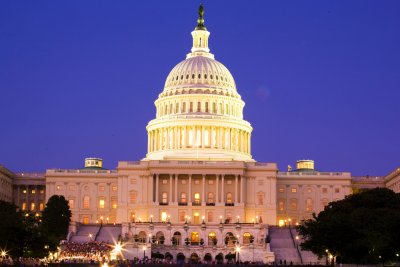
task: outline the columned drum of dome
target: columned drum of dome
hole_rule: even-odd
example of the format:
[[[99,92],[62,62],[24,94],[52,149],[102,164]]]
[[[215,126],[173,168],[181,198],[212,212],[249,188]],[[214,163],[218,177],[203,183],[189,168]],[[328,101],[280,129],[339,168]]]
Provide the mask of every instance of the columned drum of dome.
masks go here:
[[[204,25],[203,10],[199,14],[198,25],[192,33],[193,41],[193,46],[186,59],[177,64],[168,75],[163,91],[155,102],[156,110],[156,118],[147,124],[148,140],[148,151],[146,159],[151,160],[179,159],[206,160],[224,160],[253,161],[251,154],[251,136],[252,128],[249,122],[243,120],[243,109],[245,104],[236,90],[234,78],[226,67],[215,59],[208,46],[209,33]]]

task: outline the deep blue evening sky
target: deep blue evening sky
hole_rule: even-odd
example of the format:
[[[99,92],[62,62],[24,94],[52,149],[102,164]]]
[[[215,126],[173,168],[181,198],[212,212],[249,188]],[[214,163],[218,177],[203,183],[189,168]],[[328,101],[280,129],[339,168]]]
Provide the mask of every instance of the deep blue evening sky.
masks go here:
[[[315,159],[317,169],[325,171],[351,171],[355,175],[385,175],[400,165],[400,1],[209,1],[203,1],[205,8],[205,24],[211,33],[210,42],[211,51],[233,74],[239,92],[246,103],[245,118],[253,124],[252,153],[256,161],[277,162],[280,169],[284,170],[298,159]],[[145,155],[147,147],[146,125],[155,115],[154,101],[162,90],[169,71],[190,51],[192,39],[190,33],[196,25],[198,1],[0,1],[0,8],[0,163],[13,171],[44,171],[49,168],[82,168],[85,156],[103,157],[106,168],[115,168],[119,160],[141,160]]]

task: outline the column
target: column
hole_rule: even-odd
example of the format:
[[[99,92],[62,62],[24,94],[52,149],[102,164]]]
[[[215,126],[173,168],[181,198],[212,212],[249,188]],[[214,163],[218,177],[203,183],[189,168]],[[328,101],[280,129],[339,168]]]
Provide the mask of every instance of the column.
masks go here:
[[[219,175],[216,175],[216,192],[215,196],[216,198],[215,202],[218,203],[219,203]]]
[[[191,179],[192,175],[190,174],[189,173],[188,186],[189,184],[189,189],[188,202],[191,203],[192,201],[192,188]]]
[[[203,126],[201,126],[201,147],[204,148],[205,146],[205,127]]]
[[[178,194],[177,196],[178,192],[178,175],[175,174],[175,201],[177,204],[178,200]]]
[[[148,135],[148,146],[147,151],[150,152],[151,152],[150,145],[151,137],[151,133],[149,130]]]
[[[172,197],[172,174],[170,174],[169,181],[169,200],[168,200],[170,203],[173,202]]]
[[[235,175],[235,206],[238,202],[238,175]]]
[[[221,174],[221,202],[225,203],[224,187],[224,175],[225,177],[224,173],[222,176]]]
[[[156,199],[155,201],[158,205],[159,203],[159,174],[156,174],[156,194],[155,199]]]
[[[240,176],[240,203],[244,203],[244,194],[243,196],[244,190],[244,176]]]
[[[205,176],[203,173],[202,178],[202,202],[204,203],[206,202],[205,189]]]

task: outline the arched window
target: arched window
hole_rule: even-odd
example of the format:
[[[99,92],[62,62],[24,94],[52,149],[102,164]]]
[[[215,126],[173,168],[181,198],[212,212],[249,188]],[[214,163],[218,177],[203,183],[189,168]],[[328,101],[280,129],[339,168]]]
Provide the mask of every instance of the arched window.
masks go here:
[[[309,212],[313,211],[313,199],[309,198],[307,198],[306,201],[306,211]]]
[[[183,102],[182,107],[182,113],[185,113],[186,111],[186,102]]]
[[[201,110],[201,102],[198,102],[197,105],[197,112],[200,112]]]
[[[260,192],[258,193],[257,194],[257,204],[260,205],[264,205],[264,193]]]
[[[158,233],[157,231],[155,238],[156,236],[156,244],[163,244],[165,240],[165,237],[163,232],[159,231]]]
[[[136,204],[137,200],[137,192],[135,191],[130,191],[130,203],[132,204]]]
[[[200,240],[200,236],[198,232],[192,232],[190,236],[191,237],[190,240],[191,244],[196,245],[198,245]]]
[[[214,103],[216,102],[212,103],[212,113],[216,113],[216,103]]]
[[[168,196],[167,192],[162,192],[162,199],[161,197],[162,201],[162,204],[167,204],[168,202]]]
[[[232,193],[228,192],[226,195],[226,203],[230,204],[233,203],[233,198]]]
[[[173,245],[180,245],[181,243],[181,238],[182,236],[180,232],[175,232],[173,235],[172,241]]]
[[[205,102],[205,112],[209,112],[209,108],[208,107],[209,103],[207,102]]]
[[[207,200],[207,204],[214,204],[214,193],[210,192],[208,194]]]
[[[244,245],[252,243],[254,240],[254,238],[251,233],[247,232],[246,231],[243,235],[243,243]]]
[[[193,112],[193,102],[190,102],[190,112]]]
[[[194,193],[194,200],[193,205],[200,205],[201,204],[200,201],[200,193]]]
[[[145,231],[140,231],[138,235],[139,239],[138,237],[140,243],[146,243],[147,236]]]

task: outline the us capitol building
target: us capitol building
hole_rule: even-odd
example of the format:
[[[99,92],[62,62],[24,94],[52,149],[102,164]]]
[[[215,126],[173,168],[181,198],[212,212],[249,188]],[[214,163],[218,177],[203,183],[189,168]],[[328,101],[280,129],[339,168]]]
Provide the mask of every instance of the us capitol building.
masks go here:
[[[296,168],[285,171],[279,171],[276,163],[257,162],[251,156],[251,141],[252,125],[243,118],[244,102],[237,90],[233,76],[223,64],[216,60],[209,48],[210,33],[204,25],[203,10],[200,6],[197,27],[192,31],[193,45],[186,58],[173,68],[166,79],[164,89],[155,102],[156,114],[146,127],[148,135],[148,151],[145,158],[139,161],[121,161],[115,170],[102,169],[102,158],[86,158],[84,169],[48,169],[45,174],[13,173],[0,165],[1,189],[0,198],[15,203],[23,210],[39,212],[43,209],[47,199],[53,195],[62,195],[68,200],[72,213],[71,235],[78,235],[81,225],[116,224],[121,237],[134,243],[146,243],[150,238],[153,244],[143,250],[152,249],[159,244],[158,251],[171,253],[175,257],[179,251],[189,258],[194,251],[202,258],[206,252],[214,257],[219,253],[235,253],[233,244],[241,244],[241,260],[273,261],[275,257],[266,241],[270,225],[294,224],[319,212],[331,201],[339,200],[356,191],[376,187],[388,187],[399,192],[400,168],[385,177],[353,177],[348,172],[322,172],[315,170],[313,160],[297,160]],[[187,243],[191,244],[190,250],[186,249]]]

